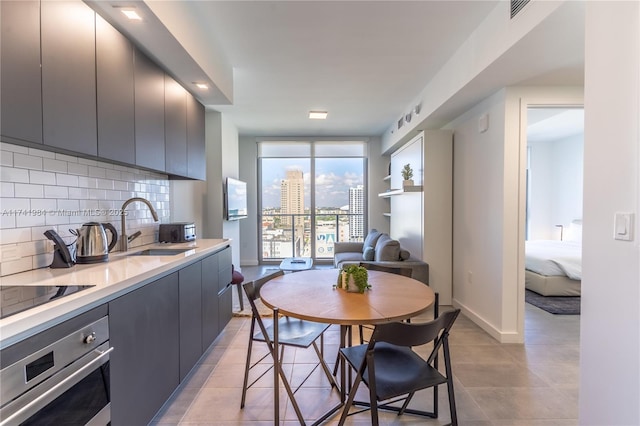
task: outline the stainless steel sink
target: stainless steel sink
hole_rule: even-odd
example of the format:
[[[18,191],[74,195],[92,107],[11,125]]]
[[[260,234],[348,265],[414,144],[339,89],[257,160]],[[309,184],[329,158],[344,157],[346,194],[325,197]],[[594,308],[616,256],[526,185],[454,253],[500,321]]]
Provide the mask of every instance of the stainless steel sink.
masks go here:
[[[166,249],[159,248],[155,249],[148,249],[128,254],[128,256],[171,256],[179,254],[184,253],[190,250],[193,250],[193,248],[185,249]]]

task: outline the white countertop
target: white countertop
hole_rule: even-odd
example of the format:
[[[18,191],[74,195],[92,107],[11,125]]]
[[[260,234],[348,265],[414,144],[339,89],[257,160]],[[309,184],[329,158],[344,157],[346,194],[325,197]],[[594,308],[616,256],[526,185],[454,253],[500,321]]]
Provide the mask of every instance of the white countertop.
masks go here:
[[[0,349],[4,348],[133,290],[183,267],[230,245],[230,239],[199,239],[193,242],[173,244],[154,244],[138,247],[124,253],[110,253],[108,262],[95,264],[77,265],[70,268],[60,269],[44,268],[7,276],[0,277],[0,286],[33,285],[57,286],[64,285],[93,285],[93,287],[64,297],[10,316],[0,320]],[[177,248],[190,248],[186,252],[170,256],[129,256],[133,253],[150,248],[172,249]]]

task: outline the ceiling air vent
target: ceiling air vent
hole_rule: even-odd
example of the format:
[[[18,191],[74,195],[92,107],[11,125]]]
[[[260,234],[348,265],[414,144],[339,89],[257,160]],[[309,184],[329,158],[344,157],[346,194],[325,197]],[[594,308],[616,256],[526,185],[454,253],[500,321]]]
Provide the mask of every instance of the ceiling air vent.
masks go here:
[[[530,0],[511,0],[510,5],[510,16],[512,20],[524,7]]]

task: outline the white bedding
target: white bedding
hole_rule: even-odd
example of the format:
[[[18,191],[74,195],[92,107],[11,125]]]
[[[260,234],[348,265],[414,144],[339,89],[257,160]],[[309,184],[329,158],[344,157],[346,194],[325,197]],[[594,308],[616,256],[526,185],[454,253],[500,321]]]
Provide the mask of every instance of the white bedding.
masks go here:
[[[565,275],[574,280],[581,280],[581,242],[577,241],[536,240],[525,242],[525,269],[547,276],[552,276]]]

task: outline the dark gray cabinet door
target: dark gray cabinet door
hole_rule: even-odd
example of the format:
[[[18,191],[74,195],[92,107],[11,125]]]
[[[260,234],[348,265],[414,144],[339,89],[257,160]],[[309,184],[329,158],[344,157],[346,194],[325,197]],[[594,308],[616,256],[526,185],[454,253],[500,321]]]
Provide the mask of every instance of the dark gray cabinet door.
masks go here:
[[[110,357],[111,407],[112,425],[147,425],[179,384],[179,296],[178,273],[176,272],[109,302],[109,316],[110,344],[115,348]]]
[[[218,295],[218,335],[226,327],[232,316],[232,293],[233,287],[230,283],[232,278],[231,257],[231,248],[221,253],[221,256],[219,260],[219,270],[218,277],[219,287],[221,290]]]
[[[214,254],[202,260],[202,337],[203,349],[206,350],[217,337],[219,330],[218,307],[218,264],[219,254]]]
[[[2,67],[0,86],[1,112],[1,136],[36,143],[42,143],[42,109],[40,55],[40,6],[39,1],[1,1],[0,6],[1,13],[0,30],[0,60]]]
[[[202,272],[201,261],[179,270],[179,294],[180,316],[180,380],[182,381],[199,359],[203,352],[202,341]]]
[[[42,1],[41,6],[42,98],[43,108],[43,136],[44,144],[63,149],[90,155],[97,156],[95,41],[95,12],[82,2],[68,1]]]
[[[136,49],[134,55],[135,103],[135,165],[161,171],[165,171],[164,96],[164,71],[157,66],[143,53]]]
[[[165,75],[165,153],[166,173],[182,176],[187,176],[187,104],[186,90],[170,76]]]
[[[97,105],[98,156],[103,158],[135,165],[135,157],[134,98],[134,70],[133,47],[130,41],[97,14],[96,17],[96,59]]]
[[[194,179],[204,180],[206,177],[206,163],[205,140],[205,107],[194,97],[187,92],[187,176]]]

